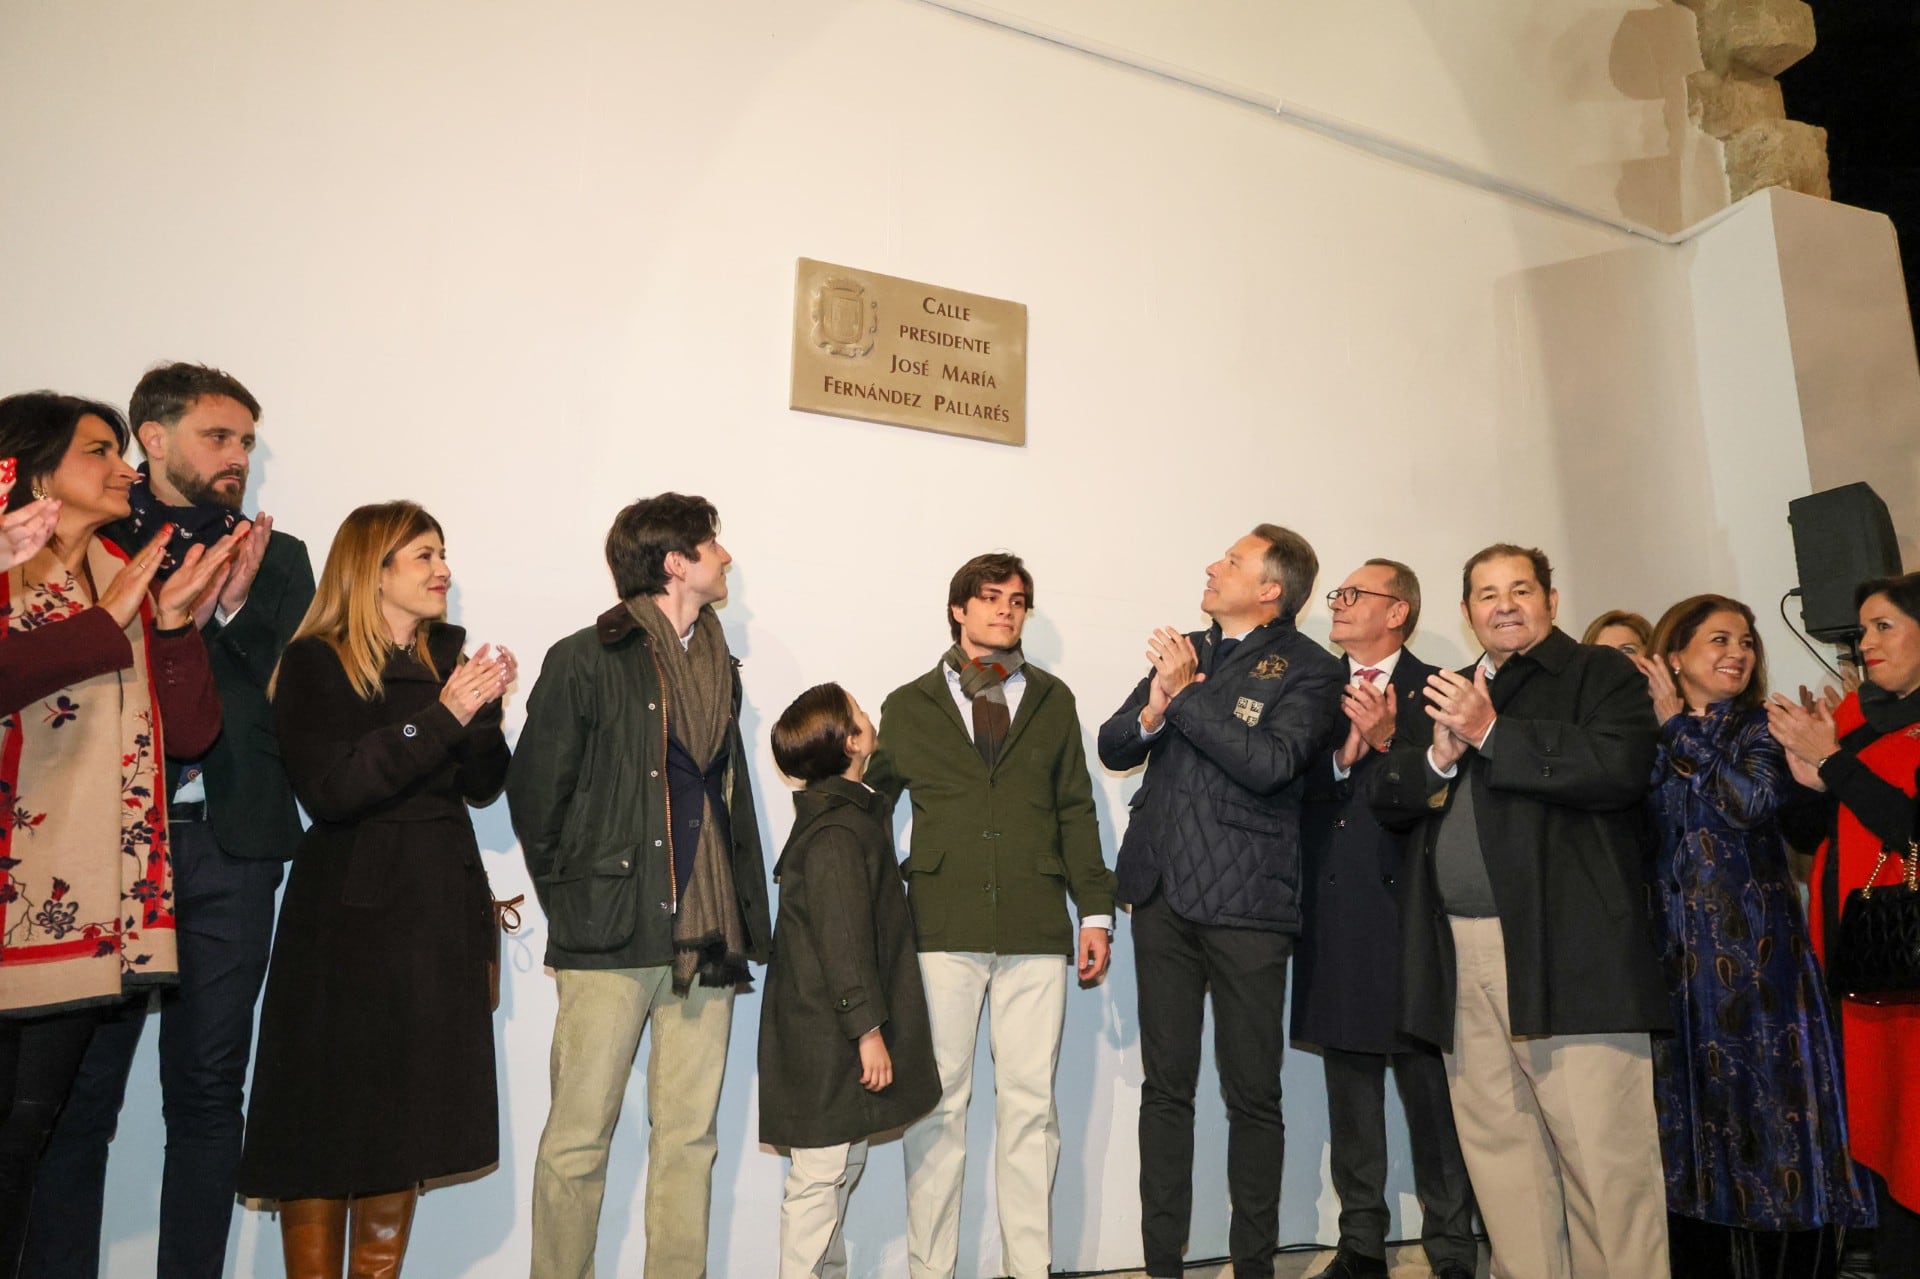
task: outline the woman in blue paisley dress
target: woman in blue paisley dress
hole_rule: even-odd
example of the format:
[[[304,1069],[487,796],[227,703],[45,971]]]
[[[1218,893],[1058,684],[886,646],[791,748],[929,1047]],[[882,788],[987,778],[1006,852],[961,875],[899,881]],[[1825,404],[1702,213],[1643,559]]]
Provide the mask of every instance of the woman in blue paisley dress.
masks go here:
[[[1675,1033],[1654,1038],[1655,1086],[1677,1275],[1820,1273],[1836,1248],[1837,1229],[1872,1225],[1872,1212],[1849,1155],[1837,1039],[1778,817],[1792,784],[1782,751],[1767,729],[1764,650],[1749,607],[1720,595],[1699,595],[1672,606],[1657,624],[1651,656],[1634,658],[1647,675],[1662,730],[1649,803],[1656,852],[1653,873],[1654,914],[1675,1011]]]

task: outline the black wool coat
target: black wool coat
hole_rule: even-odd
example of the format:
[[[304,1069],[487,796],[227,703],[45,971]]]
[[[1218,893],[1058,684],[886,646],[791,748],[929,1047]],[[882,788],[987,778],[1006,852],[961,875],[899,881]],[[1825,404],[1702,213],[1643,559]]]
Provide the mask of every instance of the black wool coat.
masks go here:
[[[204,760],[209,823],[220,849],[235,857],[284,860],[292,856],[303,832],[291,786],[283,766],[266,689],[285,646],[302,621],[314,595],[315,584],[305,543],[274,529],[245,606],[226,623],[210,622],[203,632],[222,705],[224,726],[221,736]]]
[[[1644,809],[1659,732],[1644,674],[1614,649],[1580,645],[1556,628],[1531,651],[1509,658],[1489,686],[1498,717],[1485,755],[1469,749],[1452,781],[1437,778],[1424,758],[1432,739],[1432,721],[1397,742],[1371,781],[1374,812],[1388,826],[1412,827],[1410,863],[1402,879],[1403,1029],[1447,1051],[1453,1048],[1456,966],[1451,934],[1433,867],[1434,840],[1458,785],[1472,785],[1479,839],[1504,932],[1511,1023],[1516,1036],[1638,1032],[1670,1027],[1670,1004],[1653,941],[1644,885]]]
[[[882,796],[860,784],[833,777],[796,794],[796,823],[775,870],[780,905],[764,987],[759,1044],[760,1140],[772,1146],[811,1148],[857,1141],[909,1124],[934,1108],[941,1094],[912,923]],[[862,1087],[858,1038],[877,1026],[893,1060],[893,1083],[876,1094]]]
[[[1405,1051],[1413,1046],[1400,1031],[1401,975],[1399,884],[1406,855],[1406,833],[1387,830],[1374,816],[1368,800],[1372,777],[1387,757],[1371,751],[1357,761],[1346,779],[1334,779],[1331,750],[1309,773],[1302,812],[1304,919],[1301,939],[1294,953],[1291,1036],[1302,1043],[1345,1051],[1386,1054]],[[1424,738],[1430,725],[1422,690],[1434,668],[1403,649],[1388,684],[1398,698],[1394,739]],[[1348,722],[1342,713],[1335,745],[1343,740]]]
[[[1291,621],[1275,618],[1252,632],[1220,662],[1213,659],[1221,628],[1190,634],[1207,678],[1182,690],[1170,703],[1162,730],[1150,741],[1142,741],[1137,719],[1150,698],[1150,674],[1098,731],[1098,754],[1108,769],[1125,770],[1147,763],[1144,782],[1130,800],[1131,812],[1117,859],[1118,902],[1140,906],[1160,891],[1177,915],[1197,923],[1297,934],[1300,921],[1299,813],[1305,773],[1331,748],[1339,714],[1336,691],[1344,681],[1345,665],[1298,631]]]
[[[227,621],[210,620],[201,632],[221,703],[223,728],[212,749],[194,762],[204,769],[208,824],[221,850],[233,857],[283,861],[291,857],[304,832],[295,798],[281,762],[267,688],[285,646],[297,630],[316,593],[307,547],[301,540],[277,529],[272,532],[244,607]],[[136,553],[144,541],[133,532],[131,521],[120,521],[102,532],[118,546]],[[183,764],[169,762],[169,795],[177,788]]]
[[[497,796],[509,761],[497,702],[463,725],[437,699],[460,654],[463,631],[436,624],[428,638],[438,677],[407,654],[387,662],[384,697],[369,703],[354,691],[330,646],[311,636],[287,646],[273,709],[287,773],[314,823],[296,851],[282,905],[263,1002],[239,1188],[247,1196],[276,1199],[383,1193],[493,1165],[498,1157],[497,1097],[487,970],[494,926],[490,892],[466,807]]]

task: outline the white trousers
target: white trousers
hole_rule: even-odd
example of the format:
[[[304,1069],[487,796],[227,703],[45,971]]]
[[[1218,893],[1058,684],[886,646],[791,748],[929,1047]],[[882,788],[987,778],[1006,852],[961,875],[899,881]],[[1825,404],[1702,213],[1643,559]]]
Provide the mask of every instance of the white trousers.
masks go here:
[[[865,1169],[868,1145],[864,1141],[819,1148],[792,1148],[781,1209],[779,1279],[845,1279],[847,1268],[844,1228],[848,1200]]]
[[[1001,1272],[1015,1279],[1047,1279],[1051,1255],[1050,1198],[1058,1160],[1059,1134],[1053,1087],[1064,1023],[1069,963],[1063,956],[928,951],[919,956],[942,1092],[939,1106],[907,1129],[903,1142],[907,1182],[909,1275],[914,1279],[951,1279],[955,1272],[966,1155],[966,1120],[972,1092],[972,1071],[982,1006],[987,1007],[995,1089],[995,1178],[1003,1258]]]

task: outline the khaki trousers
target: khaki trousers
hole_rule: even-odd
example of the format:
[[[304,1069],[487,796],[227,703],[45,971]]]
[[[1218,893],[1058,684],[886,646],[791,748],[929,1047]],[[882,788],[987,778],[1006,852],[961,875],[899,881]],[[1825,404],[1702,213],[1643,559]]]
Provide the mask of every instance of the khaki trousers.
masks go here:
[[[1492,1247],[1492,1279],[1648,1279],[1669,1274],[1663,1168],[1654,1107],[1649,1035],[1626,1033],[1515,1037],[1510,1024],[1503,933],[1498,918],[1450,919],[1458,966],[1454,1051],[1445,1054],[1449,1093],[1460,1145]]]
[[[647,1075],[649,1138],[645,1216],[647,1279],[704,1279],[706,1266],[712,1167],[717,1153],[715,1123],[730,1035],[733,990],[694,986],[685,999],[672,994],[670,968],[557,971],[558,1007],[550,1057],[551,1109],[537,1152],[532,1201],[532,1279],[592,1279],[610,1140],[621,1110],[643,1028],[651,1021],[653,1028]]]
[[[1062,956],[929,952],[919,955],[943,1097],[933,1111],[907,1129],[903,1142],[907,1185],[909,1274],[914,1279],[951,1279],[955,1272],[966,1155],[966,1117],[971,1098],[976,1039],[983,1002],[987,1006],[994,1070],[997,1207],[1003,1252],[1002,1272],[1016,1279],[1046,1279],[1051,1257],[1050,1198],[1058,1160],[1059,1134],[1053,1087],[1065,1016],[1068,961]]]
[[[865,1169],[868,1146],[864,1141],[821,1148],[793,1148],[781,1206],[779,1279],[845,1279],[847,1268],[844,1228],[848,1200]]]

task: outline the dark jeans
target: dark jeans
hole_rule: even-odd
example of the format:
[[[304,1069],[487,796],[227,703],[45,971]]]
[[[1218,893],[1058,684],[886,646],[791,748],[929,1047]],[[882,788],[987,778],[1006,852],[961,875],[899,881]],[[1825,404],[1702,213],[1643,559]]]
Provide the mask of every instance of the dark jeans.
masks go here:
[[[161,999],[159,1052],[166,1153],[161,1198],[157,1273],[160,1279],[218,1279],[224,1268],[243,1134],[242,1100],[253,1030],[253,1016],[268,961],[281,862],[234,858],[219,848],[205,823],[181,822],[171,826],[181,986]],[[41,1167],[23,1272],[30,1279],[95,1279],[98,1273],[107,1157],[149,1005],[145,997],[120,1005],[97,1029]]]
[[[1473,1194],[1453,1122],[1443,1060],[1437,1051],[1411,1051],[1393,1054],[1357,1053],[1326,1049],[1323,1056],[1330,1125],[1330,1178],[1340,1201],[1340,1245],[1370,1258],[1383,1259],[1390,1215],[1385,1196],[1388,1161],[1385,1120],[1385,1074],[1390,1064],[1408,1125],[1416,1190],[1423,1212],[1422,1243],[1433,1268],[1451,1262],[1473,1271],[1478,1255],[1472,1220]]]
[[[14,1279],[19,1270],[34,1188],[35,1169],[62,1107],[68,1096],[100,1012],[92,1008],[43,1016],[0,1018],[0,1279]]]
[[[1132,927],[1144,1076],[1139,1115],[1140,1188],[1145,1269],[1150,1276],[1179,1276],[1191,1225],[1195,1104],[1201,1057],[1204,1001],[1211,992],[1215,1025],[1215,1058],[1228,1116],[1229,1247],[1235,1276],[1271,1276],[1277,1243],[1284,1134],[1280,1070],[1285,1041],[1284,998],[1292,938],[1276,933],[1196,924],[1180,917],[1158,896],[1132,910]]]

